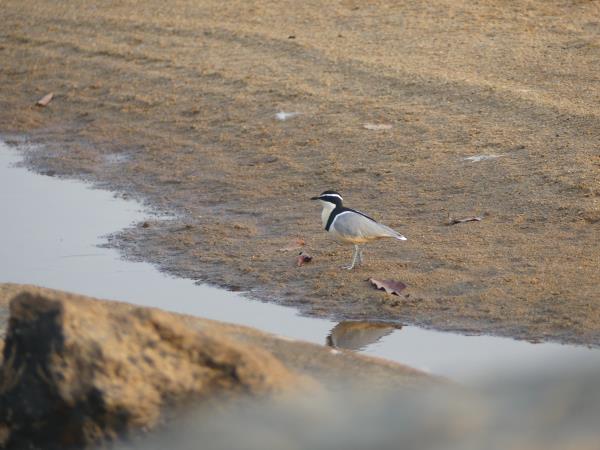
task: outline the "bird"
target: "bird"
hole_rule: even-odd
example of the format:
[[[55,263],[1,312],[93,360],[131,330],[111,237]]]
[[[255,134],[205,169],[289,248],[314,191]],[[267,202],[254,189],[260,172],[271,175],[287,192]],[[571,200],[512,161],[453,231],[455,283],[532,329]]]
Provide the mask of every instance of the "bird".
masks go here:
[[[326,190],[318,196],[310,198],[320,202],[323,208],[321,213],[322,225],[329,235],[339,242],[345,244],[354,244],[354,252],[351,265],[343,268],[351,270],[362,263],[362,251],[358,245],[374,240],[384,238],[392,238],[403,241],[408,239],[388,226],[379,223],[374,219],[359,211],[349,208],[343,207],[343,198],[338,192],[331,190]]]

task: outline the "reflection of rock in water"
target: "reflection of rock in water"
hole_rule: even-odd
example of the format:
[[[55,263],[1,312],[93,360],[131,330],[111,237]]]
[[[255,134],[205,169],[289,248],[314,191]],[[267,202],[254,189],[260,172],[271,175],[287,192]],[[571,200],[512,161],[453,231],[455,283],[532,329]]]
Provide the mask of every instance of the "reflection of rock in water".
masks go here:
[[[382,322],[366,322],[348,321],[338,323],[331,331],[329,336],[327,336],[326,343],[328,346],[355,350],[361,350],[369,345],[379,341],[382,338],[390,334],[395,330],[401,328],[401,325]]]

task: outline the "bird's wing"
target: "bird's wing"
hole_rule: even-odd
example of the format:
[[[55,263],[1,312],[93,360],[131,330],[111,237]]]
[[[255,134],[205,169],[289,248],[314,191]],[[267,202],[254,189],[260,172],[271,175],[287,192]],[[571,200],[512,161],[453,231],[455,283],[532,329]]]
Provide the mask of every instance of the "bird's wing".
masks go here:
[[[384,237],[390,237],[402,240],[406,240],[406,238],[392,229],[373,220],[355,211],[344,211],[336,216],[332,224],[335,231],[343,238],[350,240],[366,240]]]

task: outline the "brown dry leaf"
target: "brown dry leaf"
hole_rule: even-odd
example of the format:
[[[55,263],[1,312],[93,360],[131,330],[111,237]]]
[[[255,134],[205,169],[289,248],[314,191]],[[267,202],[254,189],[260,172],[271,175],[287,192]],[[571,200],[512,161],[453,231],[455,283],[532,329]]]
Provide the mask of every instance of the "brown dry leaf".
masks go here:
[[[313,258],[309,255],[304,253],[305,252],[302,252],[298,255],[296,265],[299,267],[303,265],[311,262]]]
[[[386,294],[398,295],[399,297],[401,291],[407,287],[405,284],[399,281],[391,280],[378,280],[370,277],[369,282],[380,290],[385,290]]]
[[[389,130],[392,129],[392,125],[388,124],[375,124],[367,123],[362,126],[366,129],[377,131],[385,130]]]
[[[304,246],[306,244],[305,243],[304,239],[298,238],[291,241],[290,241],[289,245],[286,246],[279,249],[279,251],[285,252],[288,251],[296,250]]]
[[[39,100],[36,103],[37,106],[45,107],[46,106],[50,103],[53,98],[54,94],[52,92],[47,94]]]
[[[468,222],[475,221],[481,221],[483,218],[483,216],[468,216],[470,217],[460,218],[458,219],[449,217],[447,223],[447,225],[451,225]]]

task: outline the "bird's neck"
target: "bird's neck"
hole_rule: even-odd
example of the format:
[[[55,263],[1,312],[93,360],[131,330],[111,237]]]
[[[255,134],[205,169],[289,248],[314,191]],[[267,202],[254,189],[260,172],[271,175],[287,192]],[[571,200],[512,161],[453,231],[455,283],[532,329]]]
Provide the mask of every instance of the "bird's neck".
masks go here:
[[[327,224],[329,218],[331,214],[336,207],[337,206],[333,204],[328,202],[326,204],[324,201],[322,212],[322,224],[323,228],[325,228]]]

